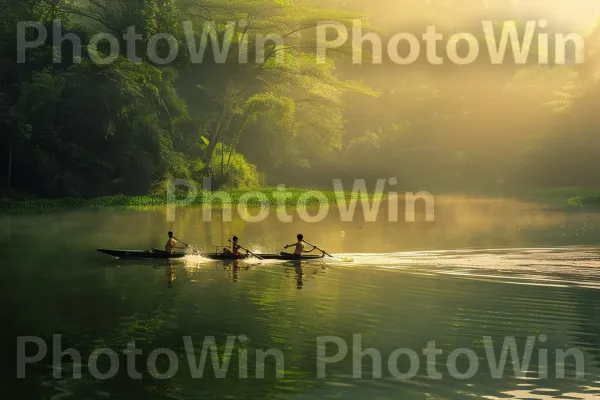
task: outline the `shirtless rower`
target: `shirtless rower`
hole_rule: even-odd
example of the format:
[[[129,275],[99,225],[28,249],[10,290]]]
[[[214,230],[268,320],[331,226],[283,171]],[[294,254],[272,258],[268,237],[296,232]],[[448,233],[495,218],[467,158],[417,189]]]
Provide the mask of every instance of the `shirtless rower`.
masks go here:
[[[240,255],[239,251],[241,247],[238,244],[238,238],[237,236],[233,236],[232,240],[229,241],[232,243],[231,248],[232,249],[224,248],[224,253],[227,254]]]
[[[168,234],[169,238],[165,246],[165,251],[171,254],[174,248],[179,248],[183,249],[185,247],[176,247],[176,241],[173,237],[173,232],[169,231]]]
[[[308,253],[313,251],[317,248],[315,247],[314,247],[310,250],[305,250],[305,245],[303,239],[303,235],[298,233],[297,238],[298,242],[288,245],[287,244],[284,248],[286,249],[290,247],[295,247],[294,253],[292,253],[296,256],[301,256],[303,252],[304,253]]]

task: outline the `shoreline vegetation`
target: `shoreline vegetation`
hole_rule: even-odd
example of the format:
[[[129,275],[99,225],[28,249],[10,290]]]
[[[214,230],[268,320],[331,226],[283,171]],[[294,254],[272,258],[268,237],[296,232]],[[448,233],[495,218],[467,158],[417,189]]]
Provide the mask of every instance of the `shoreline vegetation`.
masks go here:
[[[542,189],[533,191],[529,197],[543,203],[556,205],[560,205],[572,208],[600,209],[600,188],[565,187],[560,188]]]
[[[356,0],[314,1],[145,0],[109,2],[70,0],[3,0],[0,24],[0,143],[0,210],[151,206],[167,203],[162,186],[176,178],[198,184],[211,178],[215,190],[262,188],[280,182],[299,187],[334,189],[329,185],[332,180],[396,178],[398,187],[451,195],[507,197],[560,204],[563,193],[532,195],[533,189],[572,186],[600,187],[600,181],[593,172],[600,168],[597,106],[600,90],[598,82],[600,25],[592,12],[581,12],[586,28],[574,21],[554,26],[543,7],[529,14],[510,2],[459,1],[385,0],[375,3]],[[397,33],[420,36],[441,36],[448,46],[412,46],[407,56]],[[565,209],[600,205],[600,195],[583,192],[564,198]],[[496,57],[479,51],[495,40]],[[547,31],[567,35],[559,46]],[[585,56],[586,68],[575,65]]]
[[[208,205],[213,209],[219,209],[227,205],[235,207],[243,203],[249,208],[260,207],[262,202],[259,196],[268,201],[267,207],[274,208],[283,206],[288,207],[304,204],[308,207],[318,205],[320,200],[327,200],[327,204],[334,205],[341,201],[348,201],[354,199],[382,200],[386,198],[385,193],[380,194],[333,191],[325,191],[310,189],[287,188],[283,190],[276,188],[261,188],[257,189],[240,189],[213,191],[199,191],[196,197],[190,201],[186,201],[186,195],[179,194],[176,199],[171,200],[165,195],[152,195],[134,196],[118,195],[95,198],[81,198],[33,199],[17,200],[5,198],[0,198],[0,212],[37,211],[57,211],[66,210],[115,208],[130,209],[169,205],[198,207]]]
[[[40,198],[20,199],[0,198],[0,212],[55,211],[62,211],[86,209],[103,209],[107,208],[124,209],[139,209],[169,205],[199,207],[210,205],[212,209],[221,209],[226,205],[236,207],[243,203],[249,208],[260,207],[262,202],[259,196],[268,201],[265,205],[269,208],[286,207],[291,207],[304,204],[308,207],[317,206],[324,199],[328,205],[335,205],[342,201],[346,202],[353,199],[382,200],[386,199],[386,192],[381,194],[343,191],[325,191],[313,189],[289,188],[283,189],[267,187],[256,189],[237,189],[213,191],[199,191],[196,197],[190,201],[186,200],[186,194],[179,193],[176,199],[170,199],[165,195],[145,195],[139,196],[117,195],[94,198],[62,198],[48,199]],[[572,209],[600,210],[600,188],[596,189],[592,188],[564,187],[557,188],[533,190],[523,195],[511,196],[527,201],[531,201],[556,207],[567,210]],[[498,194],[490,194],[490,197],[498,197]]]

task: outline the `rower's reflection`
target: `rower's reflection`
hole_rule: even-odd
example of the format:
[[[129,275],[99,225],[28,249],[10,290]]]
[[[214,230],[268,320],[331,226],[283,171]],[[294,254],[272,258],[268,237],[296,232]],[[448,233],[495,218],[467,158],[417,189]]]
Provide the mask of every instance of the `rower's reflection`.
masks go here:
[[[168,264],[170,265],[166,268],[166,275],[168,279],[168,288],[172,289],[173,282],[175,279],[174,268],[172,264]]]
[[[300,261],[293,261],[286,265],[288,265],[292,267],[294,267],[294,271],[296,274],[296,287],[301,290],[304,285],[304,272],[302,269],[302,262]]]
[[[234,282],[238,282],[239,278],[238,279],[238,274],[240,270],[239,260],[233,260],[229,263],[225,263],[225,270],[226,268],[229,272],[229,276],[232,280]],[[245,266],[244,269],[247,269],[246,270],[250,269],[250,266]],[[231,265],[231,268],[228,268],[228,265]]]
[[[240,261],[235,260],[236,261],[233,261],[232,269],[231,270],[232,272],[231,277],[232,275],[232,280],[233,282],[237,282],[238,280],[239,262]]]
[[[303,280],[304,274],[301,263],[299,260],[298,262],[294,262],[294,267],[296,275],[297,287],[297,289],[302,289],[303,287]]]
[[[295,273],[295,277],[297,284],[297,289],[302,289],[305,277],[305,273],[301,263],[301,261],[293,261],[286,264],[286,274],[291,277],[291,272],[292,266]],[[320,273],[318,267],[313,270],[311,265],[309,268],[309,274],[312,276],[308,278],[310,279],[315,277],[311,275],[316,275]],[[324,273],[327,269],[325,266],[321,266],[320,270]]]

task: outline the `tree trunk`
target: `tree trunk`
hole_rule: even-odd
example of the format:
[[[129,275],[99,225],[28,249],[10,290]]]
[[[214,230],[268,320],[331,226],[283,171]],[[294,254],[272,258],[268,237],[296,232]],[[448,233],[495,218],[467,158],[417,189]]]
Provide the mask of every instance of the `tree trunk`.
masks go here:
[[[7,187],[8,194],[10,195],[11,188],[11,184],[12,164],[12,142],[10,142],[9,145],[8,165]]]
[[[221,179],[223,179],[224,173],[224,141],[225,135],[221,135]]]
[[[205,165],[205,171],[208,171],[212,158],[214,151],[219,140],[220,136],[221,129],[223,125],[223,121],[226,117],[227,107],[224,103],[223,109],[215,127],[212,133],[209,138],[209,142],[205,153],[203,161]]]
[[[221,139],[223,144],[224,134],[228,131],[234,116],[234,114],[227,105],[224,105],[223,111],[215,129],[211,135],[209,139],[209,143],[204,156],[205,172],[209,170],[216,146]]]
[[[232,140],[232,141],[229,153],[228,154],[228,160],[226,164],[228,174],[227,174],[229,177],[229,168],[231,159],[236,146],[238,142],[242,132],[245,128],[245,124],[249,116],[247,113],[240,124],[239,130],[238,128]]]
[[[236,90],[232,97],[225,96],[223,100],[223,106],[220,117],[214,130],[209,139],[209,143],[206,150],[203,161],[205,165],[205,174],[210,168],[210,163],[212,160],[217,143],[225,134],[229,129],[232,121],[235,115],[236,104],[238,103],[238,99],[242,97],[254,84],[251,80],[244,89]]]

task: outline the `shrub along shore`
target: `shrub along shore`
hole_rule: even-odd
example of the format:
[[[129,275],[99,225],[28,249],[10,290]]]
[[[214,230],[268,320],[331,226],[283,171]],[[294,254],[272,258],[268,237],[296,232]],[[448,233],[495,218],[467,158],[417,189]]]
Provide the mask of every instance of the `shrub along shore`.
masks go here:
[[[589,209],[600,207],[600,189],[592,188],[569,187],[544,189],[533,191],[529,197],[538,202],[561,206],[565,206],[569,208],[591,208]]]

